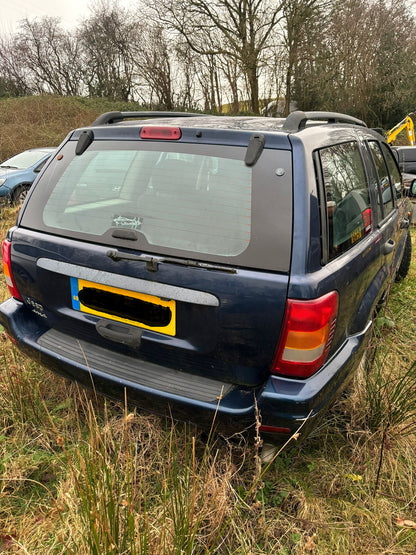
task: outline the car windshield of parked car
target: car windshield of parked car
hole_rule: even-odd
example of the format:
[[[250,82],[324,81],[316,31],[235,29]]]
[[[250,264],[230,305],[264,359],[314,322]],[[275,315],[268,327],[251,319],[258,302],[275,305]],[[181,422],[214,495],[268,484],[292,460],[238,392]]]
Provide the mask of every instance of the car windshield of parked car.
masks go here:
[[[6,167],[16,169],[26,169],[34,165],[44,157],[49,151],[44,151],[36,150],[30,151],[30,150],[18,154],[1,163],[0,167]]]

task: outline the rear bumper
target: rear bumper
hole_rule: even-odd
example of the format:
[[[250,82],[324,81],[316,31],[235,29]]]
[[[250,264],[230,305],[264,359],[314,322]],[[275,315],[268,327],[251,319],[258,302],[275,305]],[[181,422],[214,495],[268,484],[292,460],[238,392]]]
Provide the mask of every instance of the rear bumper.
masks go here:
[[[156,365],[151,362],[113,352],[80,339],[46,328],[41,319],[20,302],[14,299],[9,299],[0,305],[0,322],[25,354],[63,376],[113,398],[124,399],[126,394],[129,402],[141,408],[179,420],[188,421],[209,429],[214,422],[219,431],[228,434],[249,430],[254,431],[256,424],[256,401],[262,424],[289,430],[286,436],[294,432],[307,420],[304,430],[312,426],[316,416],[327,409],[346,384],[363,353],[370,325],[361,333],[351,336],[320,371],[307,380],[295,380],[271,375],[260,388],[244,388]]]

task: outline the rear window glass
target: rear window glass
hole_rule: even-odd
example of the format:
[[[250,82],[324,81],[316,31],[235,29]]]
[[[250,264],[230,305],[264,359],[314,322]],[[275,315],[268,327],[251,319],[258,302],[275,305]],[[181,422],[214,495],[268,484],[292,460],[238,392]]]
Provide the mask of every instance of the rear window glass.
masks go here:
[[[244,162],[246,147],[145,141],[96,141],[80,156],[74,155],[76,141],[70,141],[46,169],[38,186],[34,188],[21,220],[23,226],[70,238],[161,254],[166,254],[252,267],[288,271],[290,261],[292,214],[291,151],[264,150],[255,167],[247,167]]]
[[[58,181],[43,211],[43,219],[48,226],[101,235],[112,228],[130,228],[143,234],[150,245],[189,250],[200,253],[234,256],[242,253],[250,242],[251,214],[251,171],[242,161],[216,157],[182,153],[142,151],[110,151],[103,152],[87,152],[74,158]]]

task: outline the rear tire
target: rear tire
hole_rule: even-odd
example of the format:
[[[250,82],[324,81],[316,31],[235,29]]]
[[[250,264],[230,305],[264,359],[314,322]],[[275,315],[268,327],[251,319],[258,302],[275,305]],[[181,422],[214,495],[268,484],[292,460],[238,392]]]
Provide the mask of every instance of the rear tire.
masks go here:
[[[20,206],[24,201],[30,188],[30,185],[24,185],[24,184],[18,186],[13,193],[11,201],[12,205],[16,206]]]
[[[410,233],[408,230],[406,238],[403,257],[398,270],[396,274],[395,280],[400,281],[406,277],[408,273],[411,263],[412,245]]]

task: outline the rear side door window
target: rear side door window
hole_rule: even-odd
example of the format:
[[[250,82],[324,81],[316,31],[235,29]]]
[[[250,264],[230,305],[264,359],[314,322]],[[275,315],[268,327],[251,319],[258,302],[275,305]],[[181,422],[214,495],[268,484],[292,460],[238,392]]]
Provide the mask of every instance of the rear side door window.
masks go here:
[[[371,205],[365,170],[358,144],[355,141],[336,145],[323,149],[319,152],[321,164],[326,211],[326,218],[328,253],[328,261],[333,259],[345,252],[362,239],[371,231],[372,221]]]
[[[387,217],[393,210],[395,206],[395,199],[396,195],[395,190],[396,181],[400,188],[400,175],[395,164],[393,159],[386,158],[388,155],[391,156],[390,152],[382,145],[376,141],[369,141],[368,143],[374,162],[378,178],[379,188],[379,202],[383,219]],[[388,167],[386,159],[391,161]],[[393,167],[395,171],[393,175]]]
[[[391,151],[387,148],[385,144],[382,144],[381,147],[386,161],[388,166],[392,188],[393,190],[393,194],[396,198],[400,198],[401,194],[401,185],[402,187],[401,179],[401,175],[397,166],[394,156]]]

